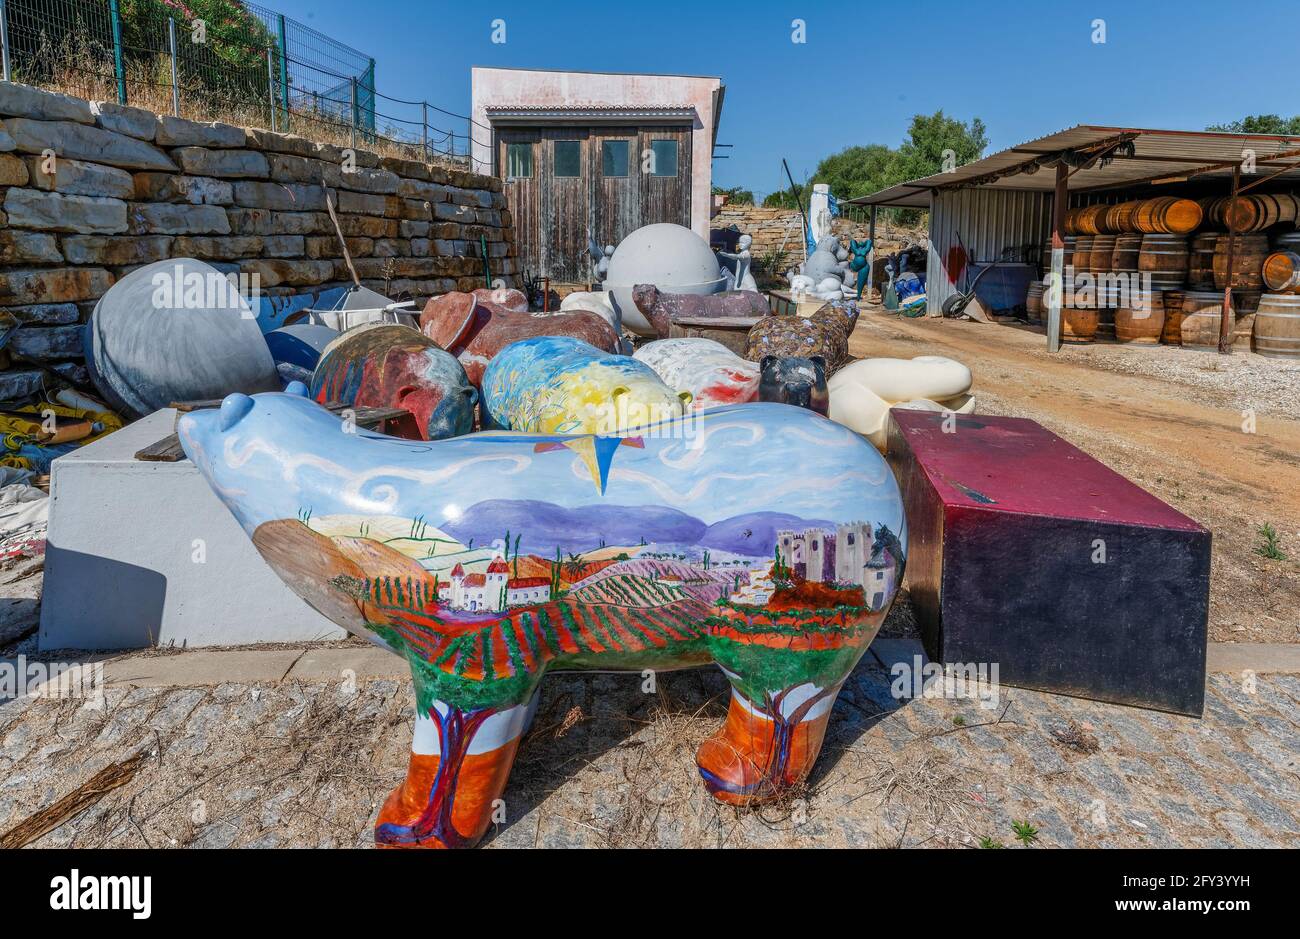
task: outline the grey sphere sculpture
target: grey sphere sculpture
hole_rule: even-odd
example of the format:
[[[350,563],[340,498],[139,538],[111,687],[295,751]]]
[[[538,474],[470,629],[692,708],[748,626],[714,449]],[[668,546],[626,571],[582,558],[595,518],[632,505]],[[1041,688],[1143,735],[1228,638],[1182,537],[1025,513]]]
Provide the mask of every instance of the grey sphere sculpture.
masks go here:
[[[638,284],[652,284],[665,293],[707,295],[723,291],[727,282],[708,243],[688,228],[670,223],[655,223],[636,230],[626,237],[614,251],[603,286],[608,291],[625,328],[639,335],[652,337],[658,334],[636,307],[631,293]]]

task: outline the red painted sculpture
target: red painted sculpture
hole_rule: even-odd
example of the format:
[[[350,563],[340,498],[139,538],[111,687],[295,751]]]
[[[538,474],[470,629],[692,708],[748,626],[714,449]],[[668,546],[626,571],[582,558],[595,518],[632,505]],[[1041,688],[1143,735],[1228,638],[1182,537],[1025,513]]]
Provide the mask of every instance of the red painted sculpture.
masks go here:
[[[407,326],[396,324],[364,324],[346,332],[327,347],[311,378],[310,396],[319,403],[339,402],[356,407],[399,407],[409,411],[409,417],[389,423],[388,434],[409,439],[437,440],[472,432],[478,392],[470,384],[460,363],[429,339]]]
[[[421,332],[460,360],[471,383],[478,387],[488,363],[504,346],[521,339],[545,336],[564,336],[582,340],[607,352],[617,352],[619,338],[609,324],[597,314],[581,310],[547,314],[534,314],[489,298],[494,295],[521,294],[517,291],[477,290],[473,293],[452,293],[430,299],[420,317]]]

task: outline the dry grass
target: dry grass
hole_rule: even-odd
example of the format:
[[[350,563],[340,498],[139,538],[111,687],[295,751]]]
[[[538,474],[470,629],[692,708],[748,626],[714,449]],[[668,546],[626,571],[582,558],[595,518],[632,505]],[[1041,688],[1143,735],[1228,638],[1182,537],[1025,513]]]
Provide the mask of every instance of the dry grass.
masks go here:
[[[39,58],[54,62],[49,76],[36,79],[18,73],[16,80],[31,81],[42,88],[91,100],[117,101],[118,91],[110,62],[106,64],[98,48],[67,36],[58,42],[45,45]],[[276,129],[337,147],[355,147],[385,157],[419,161],[461,170],[468,169],[468,157],[433,154],[431,159],[417,142],[413,144],[378,133],[352,132],[350,126],[325,113],[293,109],[288,125]],[[207,86],[187,86],[182,78],[179,99],[179,116],[193,121],[226,123],[241,127],[269,129],[271,109],[270,100],[257,101],[233,89],[226,91]],[[170,58],[161,52],[149,59],[129,58],[124,65],[128,104],[156,113],[169,115],[174,113]]]

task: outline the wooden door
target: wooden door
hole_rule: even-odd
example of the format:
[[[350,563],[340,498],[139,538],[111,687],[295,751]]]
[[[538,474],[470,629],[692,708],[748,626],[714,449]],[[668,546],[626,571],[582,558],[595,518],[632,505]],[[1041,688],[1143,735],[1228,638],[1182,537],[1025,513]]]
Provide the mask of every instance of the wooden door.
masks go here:
[[[645,224],[642,218],[642,175],[640,171],[639,133],[636,128],[601,127],[590,131],[589,162],[592,184],[591,214],[593,231],[599,244],[616,246],[630,233]],[[606,167],[606,143],[613,144],[612,150],[617,155],[616,166]]]
[[[593,277],[593,267],[587,251],[587,242],[590,220],[591,184],[589,148],[589,133],[585,128],[548,128],[541,132],[540,174],[542,198],[540,225],[542,269],[553,281],[572,283],[589,283]]]
[[[640,166],[642,179],[640,212],[642,225],[665,222],[690,227],[691,177],[691,129],[687,127],[647,127],[640,130],[638,152],[642,155],[650,154],[655,157],[651,163]]]
[[[531,276],[546,275],[544,252],[542,195],[544,187],[539,174],[539,153],[545,149],[541,144],[541,133],[534,129],[504,129],[497,132],[496,155],[497,173],[503,181],[508,206],[513,216],[519,261],[525,274]],[[513,167],[511,160],[511,145],[521,148],[527,147],[530,155],[529,175],[511,175],[511,169],[519,169],[517,158]]]

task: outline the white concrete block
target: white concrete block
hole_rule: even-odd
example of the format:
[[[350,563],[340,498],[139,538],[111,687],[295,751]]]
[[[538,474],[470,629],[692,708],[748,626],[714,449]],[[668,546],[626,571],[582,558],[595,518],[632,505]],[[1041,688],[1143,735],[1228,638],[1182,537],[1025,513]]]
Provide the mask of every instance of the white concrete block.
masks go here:
[[[39,644],[41,649],[123,649],[154,645],[186,647],[338,639],[346,634],[290,591],[268,567],[238,524],[188,460],[175,463],[136,462],[133,453],[174,431],[175,411],[166,409],[54,461]]]

